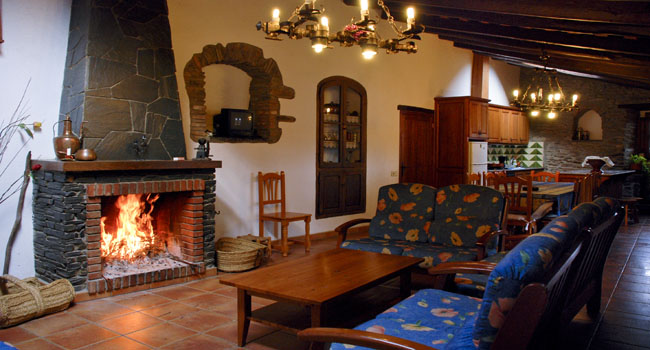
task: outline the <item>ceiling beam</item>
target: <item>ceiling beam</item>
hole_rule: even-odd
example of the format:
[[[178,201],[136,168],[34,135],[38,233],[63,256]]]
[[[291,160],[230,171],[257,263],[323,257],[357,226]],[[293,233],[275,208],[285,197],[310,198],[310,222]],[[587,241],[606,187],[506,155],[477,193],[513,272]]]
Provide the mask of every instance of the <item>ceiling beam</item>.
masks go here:
[[[423,15],[420,23],[426,24],[426,32],[436,33],[441,30],[511,39],[526,41],[541,44],[546,44],[616,53],[631,54],[650,56],[650,38],[629,39],[625,37],[615,36],[601,37],[592,35],[534,29],[529,29],[518,27],[492,25],[471,21],[466,22],[454,19],[448,19]]]
[[[506,14],[513,14],[532,17],[540,17],[550,19],[559,19],[589,22],[612,23],[627,25],[640,25],[645,26],[650,25],[650,3],[645,1],[609,1],[595,0],[591,1],[573,0],[547,0],[543,1],[533,0],[521,0],[517,1],[505,0],[491,0],[487,1],[467,0],[392,0],[384,2],[389,6],[409,5],[420,8],[435,7],[451,9],[471,10],[489,13]],[[344,0],[345,3],[357,5],[359,1]]]

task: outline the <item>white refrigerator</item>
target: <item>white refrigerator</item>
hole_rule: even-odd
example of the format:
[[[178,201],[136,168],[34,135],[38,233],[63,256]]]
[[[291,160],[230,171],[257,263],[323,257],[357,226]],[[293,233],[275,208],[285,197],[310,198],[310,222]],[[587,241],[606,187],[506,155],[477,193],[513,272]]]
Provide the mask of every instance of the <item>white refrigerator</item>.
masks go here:
[[[470,173],[478,173],[487,172],[488,156],[488,142],[481,142],[469,141],[469,155],[468,157],[469,161],[468,168]]]

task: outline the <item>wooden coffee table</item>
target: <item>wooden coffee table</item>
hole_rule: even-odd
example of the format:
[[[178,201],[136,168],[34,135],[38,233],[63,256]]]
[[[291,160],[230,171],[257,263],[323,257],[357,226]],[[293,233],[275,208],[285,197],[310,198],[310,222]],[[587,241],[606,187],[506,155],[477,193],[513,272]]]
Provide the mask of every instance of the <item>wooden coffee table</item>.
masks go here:
[[[396,277],[400,276],[400,298],[407,298],[411,293],[411,270],[424,259],[419,258],[389,255],[338,248],[318,254],[311,255],[244,273],[222,277],[219,282],[237,288],[238,330],[238,346],[244,346],[251,320],[296,333],[301,330],[299,325],[285,325],[257,317],[251,314],[251,295],[310,308],[310,327],[325,326],[326,308],[333,302]]]

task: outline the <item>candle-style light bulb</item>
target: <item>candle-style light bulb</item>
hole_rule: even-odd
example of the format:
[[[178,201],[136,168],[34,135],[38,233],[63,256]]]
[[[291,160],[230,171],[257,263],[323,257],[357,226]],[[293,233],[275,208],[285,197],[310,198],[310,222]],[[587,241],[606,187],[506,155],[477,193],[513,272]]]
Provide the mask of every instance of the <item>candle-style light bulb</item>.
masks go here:
[[[549,103],[552,103],[554,99],[554,94],[552,93],[548,95],[548,99]]]
[[[555,117],[557,116],[556,113],[554,111],[550,111],[548,114],[548,118],[551,119],[557,118]]]
[[[327,17],[326,16],[322,16],[324,17],[321,17],[321,30],[329,31],[329,21]]]
[[[415,11],[413,7],[409,7],[408,9],[407,7],[407,30],[410,30],[415,23]]]
[[[554,98],[556,101],[560,101],[561,97],[561,94],[559,93],[555,93]]]
[[[360,13],[363,19],[367,18],[369,15],[369,7],[368,0],[360,0]]]
[[[516,88],[513,92],[514,98],[517,99],[518,99],[519,94],[519,90],[517,89]]]
[[[540,115],[538,114],[541,113],[537,110],[532,110],[530,114],[532,117],[536,117]]]
[[[536,100],[536,95],[534,92],[530,94],[531,99],[534,103]]]
[[[280,10],[276,8],[272,10],[272,23],[275,24],[279,24],[280,20]]]
[[[578,95],[576,94],[575,93],[572,97],[572,106],[575,106],[578,99]]]

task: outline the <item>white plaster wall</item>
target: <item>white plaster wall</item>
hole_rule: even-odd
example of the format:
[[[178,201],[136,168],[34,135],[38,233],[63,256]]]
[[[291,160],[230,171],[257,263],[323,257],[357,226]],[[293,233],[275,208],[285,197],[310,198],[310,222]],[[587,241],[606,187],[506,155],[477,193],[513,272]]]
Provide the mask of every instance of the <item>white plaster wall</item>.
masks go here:
[[[275,59],[282,73],[284,84],[295,89],[295,99],[289,100],[281,99],[281,114],[297,117],[296,123],[280,123],[283,133],[281,140],[274,144],[211,144],[214,159],[223,160],[223,168],[217,170],[217,210],[222,213],[216,218],[217,236],[233,236],[251,233],[257,234],[257,188],[256,175],[258,171],[285,171],[288,183],[287,193],[289,210],[315,214],[316,114],[316,88],[319,81],[332,75],[343,75],[358,81],[366,88],[368,96],[367,193],[366,214],[316,220],[312,221],[312,233],[331,231],[339,224],[355,217],[370,217],[375,210],[377,190],[381,185],[397,182],[397,177],[391,177],[389,172],[398,170],[399,126],[398,104],[434,109],[434,96],[454,96],[469,95],[470,89],[472,52],[452,47],[450,42],[438,40],[436,36],[425,34],[418,44],[419,52],[413,55],[402,54],[390,55],[381,52],[371,61],[362,60],[359,47],[343,48],[335,44],[333,49],[317,54],[313,52],[307,39],[276,41],[265,40],[263,33],[255,30],[255,22],[269,20],[274,6],[280,8],[282,20],[303,1],[295,0],[277,0],[266,2],[246,0],[168,0],[169,11],[185,135],[189,135],[189,106],[183,78],[183,68],[193,54],[201,52],[204,45],[235,42],[245,42],[262,48],[266,57]],[[343,5],[341,1],[328,0],[317,3],[325,6],[332,30],[339,30],[354,16],[358,18],[358,8]],[[207,105],[223,105],[224,102],[210,102],[224,98],[210,95],[210,90],[219,91],[212,81],[215,71],[210,70],[207,75]],[[303,235],[303,223],[295,223],[290,226],[290,237]],[[196,144],[186,137],[189,155],[193,154]],[[379,31],[388,37],[390,28],[381,25]]]
[[[43,123],[42,131],[37,133],[25,148],[21,149],[22,141],[17,137],[13,139],[2,164],[3,171],[10,158],[17,154],[15,160],[0,178],[0,190],[4,190],[9,183],[21,176],[27,151],[31,150],[33,159],[54,159],[52,143],[52,125],[58,118],[68,34],[71,0],[0,0],[4,43],[0,44],[0,118],[5,121],[11,117],[30,78],[31,82],[26,94],[25,105],[30,116],[29,121],[39,121]],[[21,228],[14,244],[9,273],[21,277],[34,276],[32,213],[32,190],[31,183],[26,195]],[[3,265],[7,240],[15,219],[18,199],[18,194],[15,195],[0,205],[0,226],[2,230],[0,236],[0,265]]]
[[[490,103],[500,105],[509,105],[512,95],[512,91],[519,88],[519,76],[520,68],[498,60],[490,59],[489,82],[489,95]]]

